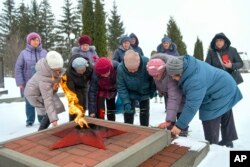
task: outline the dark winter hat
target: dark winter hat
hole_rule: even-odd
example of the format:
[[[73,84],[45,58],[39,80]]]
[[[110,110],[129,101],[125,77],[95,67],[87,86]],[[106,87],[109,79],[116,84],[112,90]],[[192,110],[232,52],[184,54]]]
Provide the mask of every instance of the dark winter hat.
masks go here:
[[[62,68],[63,68],[63,62],[64,64],[63,59],[61,55],[61,54],[55,51],[49,51],[46,56],[46,60],[48,65],[51,69]]]
[[[172,57],[168,59],[167,64],[167,71],[168,75],[172,76],[173,75],[178,74],[182,74],[183,72],[183,57]]]
[[[92,40],[90,36],[86,35],[84,35],[80,37],[78,41],[79,45],[87,44],[90,45],[92,44]]]
[[[130,37],[126,35],[122,35],[120,38],[120,42],[119,40],[120,45],[123,45],[121,44],[127,41],[130,42]]]
[[[110,59],[106,57],[102,57],[98,59],[96,63],[94,68],[96,73],[99,75],[107,74],[110,70],[112,66],[112,63]]]
[[[28,34],[26,38],[26,43],[29,44],[30,44],[31,40],[36,39],[34,38],[38,38],[41,44],[41,38],[39,34],[35,32],[32,32]]]
[[[158,75],[159,74],[160,74],[166,70],[166,64],[162,59],[158,58],[153,58],[155,59],[150,59],[147,64],[147,70],[149,74],[149,75],[154,76]]]
[[[165,42],[172,43],[172,39],[165,35],[164,36],[161,41],[163,44]]]
[[[82,68],[85,72],[86,68],[86,67],[90,66],[88,65],[88,61],[85,59],[81,57],[77,57],[79,58],[74,59],[72,63],[72,67],[76,70],[82,70]]]

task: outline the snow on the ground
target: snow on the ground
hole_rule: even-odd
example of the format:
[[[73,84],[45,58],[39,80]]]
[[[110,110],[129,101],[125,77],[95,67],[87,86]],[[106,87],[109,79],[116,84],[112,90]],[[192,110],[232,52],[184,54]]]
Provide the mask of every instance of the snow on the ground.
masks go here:
[[[229,150],[250,150],[250,141],[249,143],[250,135],[249,130],[247,129],[250,125],[250,120],[249,122],[250,114],[249,107],[250,91],[249,87],[250,83],[250,74],[242,74],[245,82],[238,86],[241,90],[243,95],[243,99],[233,108],[234,117],[239,139],[234,142],[234,148],[229,148],[216,145],[210,145],[210,150],[205,158],[199,165],[199,167],[203,167],[212,166],[214,167],[229,166]],[[0,142],[1,142],[35,132],[36,132],[39,126],[37,119],[33,127],[26,128],[25,123],[26,118],[25,113],[25,107],[24,102],[15,102],[11,103],[0,103]],[[189,147],[193,150],[197,150],[201,149],[204,138],[203,130],[201,122],[198,118],[198,113],[192,121],[189,126],[190,133],[186,140],[180,137],[174,141],[180,145]],[[154,127],[165,120],[164,104],[155,103],[153,98],[150,103],[150,126]],[[7,98],[16,97],[20,97],[20,91],[16,86],[14,78],[5,78],[5,87],[8,91],[8,95],[1,95],[0,99]],[[68,123],[68,113],[67,111],[59,115],[59,124]],[[123,122],[123,114],[116,114],[116,122]],[[139,113],[136,113],[134,123],[135,124],[139,125]],[[67,100],[63,96],[62,100],[65,105],[66,110],[67,108]]]

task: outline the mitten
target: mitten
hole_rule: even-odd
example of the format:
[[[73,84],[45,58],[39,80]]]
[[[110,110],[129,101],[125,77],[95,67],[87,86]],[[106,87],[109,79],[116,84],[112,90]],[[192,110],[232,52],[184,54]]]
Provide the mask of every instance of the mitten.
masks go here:
[[[126,103],[124,107],[125,113],[129,113],[129,114],[133,113],[133,111],[131,106],[132,105],[128,103],[127,105]]]

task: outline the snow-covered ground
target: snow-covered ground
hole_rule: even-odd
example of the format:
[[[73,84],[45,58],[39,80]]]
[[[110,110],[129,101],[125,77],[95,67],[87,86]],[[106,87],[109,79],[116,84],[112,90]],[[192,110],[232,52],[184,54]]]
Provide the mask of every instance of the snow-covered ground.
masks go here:
[[[249,87],[250,83],[250,74],[242,74],[245,82],[239,85],[243,95],[243,99],[233,108],[234,112],[234,117],[239,139],[234,142],[234,148],[230,149],[229,148],[216,145],[210,145],[210,150],[208,154],[204,160],[199,164],[199,167],[204,167],[211,166],[216,167],[229,166],[229,150],[250,150],[250,141],[249,143],[250,135],[249,130],[246,128],[250,126],[250,120],[249,122],[250,114],[249,107],[250,91]],[[35,123],[33,127],[27,128],[25,126],[25,122],[26,118],[25,113],[25,107],[24,102],[14,102],[12,103],[0,103],[0,142],[4,142],[4,141],[37,131],[39,125],[37,121]],[[197,141],[204,141],[204,136],[201,122],[198,118],[198,113],[195,117],[190,124],[190,134],[187,138],[187,140],[180,137],[175,141],[181,145],[186,145],[194,149],[198,149],[190,143]],[[152,98],[150,109],[150,126],[156,126],[165,120],[164,104],[157,103],[156,104]],[[19,91],[15,84],[15,80],[12,78],[5,78],[5,87],[8,91],[8,94],[0,96],[0,99],[7,98],[16,97],[20,96]],[[59,115],[59,124],[62,124],[68,122],[68,115],[67,111]],[[123,122],[123,114],[117,114],[115,119],[119,122]],[[139,124],[139,114],[137,113],[135,117],[135,124]],[[65,105],[66,110],[67,108],[67,101],[65,98],[61,98]]]

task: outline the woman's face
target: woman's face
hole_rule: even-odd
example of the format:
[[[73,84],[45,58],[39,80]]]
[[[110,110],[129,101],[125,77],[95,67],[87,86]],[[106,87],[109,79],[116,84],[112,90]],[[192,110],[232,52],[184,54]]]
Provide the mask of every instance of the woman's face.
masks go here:
[[[30,44],[32,47],[37,48],[40,44],[40,42],[38,38],[33,38],[35,39],[31,39]]]
[[[123,48],[126,50],[128,50],[130,47],[130,42],[128,41],[126,41],[122,43]]]
[[[172,75],[171,78],[176,81],[179,81],[181,77],[180,75],[176,74],[177,75]]]
[[[110,70],[109,72],[105,74],[101,74],[101,76],[106,78],[109,77],[110,73]]]
[[[216,39],[215,44],[218,49],[220,49],[224,46],[225,42],[224,39]]]
[[[167,42],[164,42],[163,45],[164,49],[169,49],[171,43]]]
[[[89,45],[87,44],[83,44],[82,46],[81,44],[81,49],[84,51],[88,51],[89,49]]]

